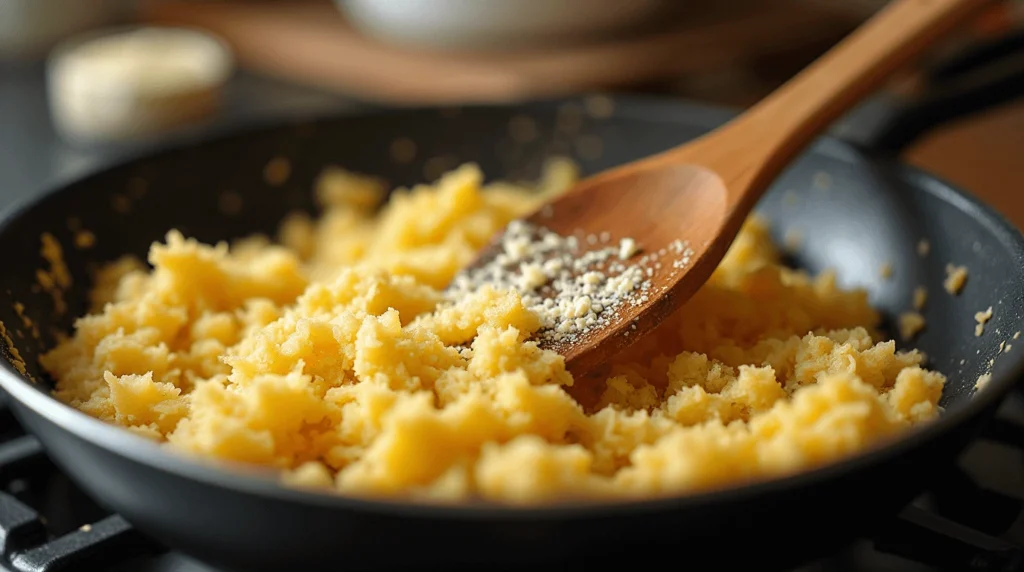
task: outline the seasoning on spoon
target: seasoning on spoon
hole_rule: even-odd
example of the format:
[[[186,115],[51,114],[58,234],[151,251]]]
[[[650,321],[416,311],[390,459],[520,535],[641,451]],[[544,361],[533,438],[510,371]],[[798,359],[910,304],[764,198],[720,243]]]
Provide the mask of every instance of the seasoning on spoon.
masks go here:
[[[502,236],[501,245],[486,262],[481,261],[455,277],[447,292],[451,300],[467,296],[485,285],[518,290],[525,306],[540,315],[542,326],[536,337],[554,347],[580,342],[590,331],[607,326],[621,307],[638,307],[657,295],[650,277],[666,265],[679,270],[688,264],[692,250],[680,239],[655,252],[642,254],[635,240],[627,237],[611,244],[610,235],[563,236],[544,228],[522,221],[513,221]]]

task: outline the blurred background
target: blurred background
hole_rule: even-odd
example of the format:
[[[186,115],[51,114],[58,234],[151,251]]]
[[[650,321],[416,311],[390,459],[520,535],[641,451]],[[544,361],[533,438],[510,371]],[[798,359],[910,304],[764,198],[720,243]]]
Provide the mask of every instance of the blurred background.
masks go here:
[[[175,137],[279,119],[350,112],[376,107],[501,102],[588,92],[635,92],[663,94],[739,108],[752,104],[802,68],[886,3],[881,0],[0,0],[0,200],[4,205],[62,180]],[[977,193],[1024,228],[1024,85],[1024,1],[1003,0],[975,20],[835,130],[855,138],[857,129],[891,112],[891,102],[921,94],[921,76],[932,64],[980,48],[1000,57],[990,105],[929,134],[906,151],[905,158]],[[139,35],[152,27],[188,28],[188,34]]]

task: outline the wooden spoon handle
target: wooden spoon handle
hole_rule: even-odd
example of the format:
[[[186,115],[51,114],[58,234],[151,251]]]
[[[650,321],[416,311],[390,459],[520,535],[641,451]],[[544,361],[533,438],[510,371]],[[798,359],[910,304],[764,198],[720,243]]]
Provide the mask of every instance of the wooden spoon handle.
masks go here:
[[[989,0],[894,0],[861,27],[771,95],[710,137],[708,150],[715,148],[732,149],[728,154],[717,152],[701,159],[720,174],[733,194],[733,206],[752,207],[768,185],[821,131],[881,84],[890,74],[927,47],[936,39],[985,5]]]

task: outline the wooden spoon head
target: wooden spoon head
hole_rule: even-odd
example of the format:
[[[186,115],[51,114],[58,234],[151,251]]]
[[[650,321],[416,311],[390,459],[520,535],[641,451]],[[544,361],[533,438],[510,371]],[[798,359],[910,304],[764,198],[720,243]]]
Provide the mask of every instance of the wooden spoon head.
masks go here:
[[[732,222],[727,191],[721,179],[713,171],[694,165],[664,165],[659,167],[616,171],[583,181],[568,192],[524,219],[528,226],[553,232],[564,237],[575,236],[578,247],[571,256],[583,260],[588,252],[618,250],[623,239],[633,239],[640,250],[624,260],[617,255],[609,257],[597,270],[610,278],[623,272],[615,273],[616,269],[636,274],[635,267],[642,271],[643,281],[618,304],[601,312],[599,323],[564,339],[538,338],[542,346],[562,354],[570,370],[577,376],[590,372],[648,332],[689,298],[711,275],[738,231],[740,221]],[[478,272],[494,263],[505,251],[508,229],[504,229],[484,248],[467,271]],[[509,274],[516,275],[520,270],[513,264],[505,268]],[[586,272],[576,268],[574,274]]]

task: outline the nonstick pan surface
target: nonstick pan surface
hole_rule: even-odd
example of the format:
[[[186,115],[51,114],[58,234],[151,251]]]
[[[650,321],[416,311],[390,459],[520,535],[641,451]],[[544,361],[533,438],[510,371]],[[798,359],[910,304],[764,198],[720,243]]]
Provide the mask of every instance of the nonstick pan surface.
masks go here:
[[[329,164],[386,177],[392,185],[410,185],[465,160],[478,162],[490,178],[529,178],[537,174],[542,156],[570,154],[590,173],[679,144],[727,120],[728,112],[672,100],[631,96],[608,100],[572,99],[506,106],[391,111],[269,127],[170,148],[82,178],[8,213],[0,226],[0,246],[6,258],[0,282],[0,316],[36,383],[29,382],[6,362],[0,385],[11,394],[16,414],[88,493],[158,540],[218,566],[236,570],[433,568],[466,565],[538,565],[640,563],[649,558],[768,568],[784,564],[798,541],[802,557],[825,550],[901,507],[923,487],[929,472],[951,461],[987,419],[1024,370],[1024,350],[999,354],[999,342],[1024,329],[1024,239],[1006,221],[976,200],[933,177],[834,139],[823,139],[783,174],[759,206],[780,242],[792,230],[803,236],[792,262],[813,272],[835,268],[842,286],[868,288],[873,303],[891,317],[910,308],[915,287],[929,288],[928,327],[913,344],[931,357],[930,366],[950,376],[942,399],[945,415],[890,445],[815,471],[754,485],[673,499],[511,509],[480,505],[452,507],[377,502],[284,489],[267,476],[247,469],[184,459],[128,432],[93,419],[52,399],[35,358],[86,309],[90,270],[125,253],[142,255],[172,227],[206,242],[273,230],[285,213],[297,208],[315,211],[309,189],[322,168]],[[50,232],[63,244],[74,285],[65,295],[69,311],[54,317],[51,297],[35,288],[41,233]],[[970,275],[962,294],[952,297],[941,289],[947,263],[967,265]],[[287,158],[292,168],[287,184],[268,185],[263,169],[274,158]],[[388,150],[401,137],[416,142],[418,159],[409,163],[394,162]],[[73,218],[97,236],[94,248],[76,251],[68,221]],[[992,305],[994,314],[983,337],[974,336],[974,313]],[[41,341],[35,342],[11,304],[23,303],[25,315],[41,329]],[[974,390],[977,378],[991,371],[992,379],[982,391]],[[916,252],[921,239],[931,245],[927,257]],[[223,210],[226,195],[237,207],[229,216]],[[879,270],[887,263],[894,273],[886,280]],[[522,136],[525,123],[533,125],[531,138]]]

